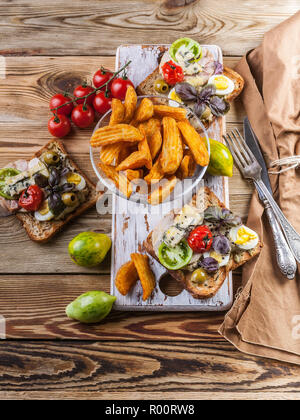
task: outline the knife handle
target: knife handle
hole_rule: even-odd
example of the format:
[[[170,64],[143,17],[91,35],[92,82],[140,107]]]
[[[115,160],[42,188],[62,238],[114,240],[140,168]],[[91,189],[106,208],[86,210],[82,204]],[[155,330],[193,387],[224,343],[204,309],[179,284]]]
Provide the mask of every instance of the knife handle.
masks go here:
[[[263,202],[265,209],[273,234],[274,241],[276,252],[276,257],[279,268],[282,274],[290,280],[294,278],[297,270],[297,266],[296,261],[287,243],[273,211],[268,201],[264,198]]]

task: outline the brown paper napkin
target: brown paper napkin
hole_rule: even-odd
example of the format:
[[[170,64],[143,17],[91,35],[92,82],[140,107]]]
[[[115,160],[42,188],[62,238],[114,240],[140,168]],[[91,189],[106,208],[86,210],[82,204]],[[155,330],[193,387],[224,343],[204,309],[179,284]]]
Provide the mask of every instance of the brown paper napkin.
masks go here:
[[[252,198],[247,224],[261,235],[264,245],[261,254],[246,265],[243,271],[243,290],[226,316],[219,332],[240,350],[249,354],[300,364],[300,276],[298,272],[294,280],[288,280],[283,277],[277,266],[272,234],[268,223],[263,214],[263,208],[255,193]],[[266,161],[270,162],[276,159],[300,154],[300,11],[298,13],[266,34],[260,47],[250,52],[238,63],[236,70],[245,78],[245,86],[241,98],[252,126],[259,140]],[[290,170],[281,174],[270,176],[273,192],[282,210],[299,233],[300,231],[300,168]]]

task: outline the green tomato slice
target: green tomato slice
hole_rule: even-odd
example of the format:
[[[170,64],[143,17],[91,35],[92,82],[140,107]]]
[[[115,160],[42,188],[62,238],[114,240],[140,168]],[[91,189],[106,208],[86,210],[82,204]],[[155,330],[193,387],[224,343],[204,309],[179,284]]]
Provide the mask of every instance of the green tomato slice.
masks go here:
[[[4,169],[0,169],[0,196],[1,196],[9,200],[13,200],[14,198],[8,195],[3,191],[5,184],[5,180],[8,178],[18,175],[20,172],[19,170],[12,168],[2,168]]]
[[[171,46],[169,50],[169,53],[172,58],[176,63],[177,61],[175,56],[178,51],[180,47],[184,45],[187,48],[192,52],[195,58],[191,62],[196,62],[200,60],[202,56],[202,48],[199,43],[189,38],[180,38],[175,41]]]
[[[168,246],[163,242],[161,244],[158,251],[158,255],[160,263],[168,269],[171,270],[177,270],[187,265],[190,261],[192,257],[193,253],[192,249],[189,246],[186,240],[184,239],[176,246],[172,248]]]

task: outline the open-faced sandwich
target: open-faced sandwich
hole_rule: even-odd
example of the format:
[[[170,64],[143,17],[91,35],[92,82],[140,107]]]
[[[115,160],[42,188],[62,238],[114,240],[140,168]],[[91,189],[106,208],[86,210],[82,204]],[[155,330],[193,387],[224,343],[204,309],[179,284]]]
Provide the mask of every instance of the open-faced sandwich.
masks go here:
[[[202,46],[197,42],[189,38],[180,38],[173,43],[170,48],[165,51],[161,57],[159,65],[137,88],[138,95],[163,95],[169,97],[169,105],[176,107],[181,103],[188,105],[201,120],[204,125],[208,127],[215,117],[219,117],[225,115],[230,108],[229,102],[236,98],[242,90],[244,85],[243,79],[238,73],[216,61],[211,51],[206,47]],[[196,120],[192,122],[196,125]]]
[[[179,212],[171,211],[149,235],[144,244],[146,251],[168,269],[170,274],[196,299],[205,299],[214,296],[220,288],[229,272],[242,265],[260,252],[262,245],[256,232],[242,224],[241,219],[226,208],[209,188],[205,187],[193,199],[191,203],[186,205]]]
[[[62,143],[57,140],[52,140],[29,161],[20,160],[0,170],[0,216],[7,216],[13,213],[21,221],[26,231],[31,239],[38,242],[46,242],[50,239],[68,222],[96,204],[98,196],[94,184],[82,173],[78,167],[69,157]]]

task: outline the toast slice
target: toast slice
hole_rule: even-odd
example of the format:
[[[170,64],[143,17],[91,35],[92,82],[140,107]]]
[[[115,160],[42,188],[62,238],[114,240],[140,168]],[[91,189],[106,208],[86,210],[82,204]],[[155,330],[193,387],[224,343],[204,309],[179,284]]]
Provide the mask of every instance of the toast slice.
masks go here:
[[[223,284],[229,272],[244,264],[252,258],[260,253],[262,247],[262,243],[260,240],[256,247],[251,250],[251,254],[247,251],[242,252],[240,255],[241,257],[239,262],[235,261],[231,255],[228,265],[220,268],[216,274],[210,276],[207,286],[201,285],[196,285],[191,282],[191,273],[184,272],[183,270],[168,270],[170,275],[177,281],[196,299],[207,299],[214,296]],[[222,208],[227,208],[208,187],[204,187],[204,207],[206,208],[210,206],[218,206]],[[152,231],[144,242],[144,248],[149,254],[159,262],[158,258],[155,253],[152,241],[152,236],[153,232]]]
[[[159,71],[159,67],[157,67],[146,79],[137,86],[136,91],[139,96],[148,95],[158,95],[154,88],[154,83],[157,79],[161,78]],[[236,72],[230,68],[224,66],[223,74],[229,78],[233,81],[235,86],[234,91],[225,97],[226,100],[231,101],[235,99],[239,95],[243,89],[244,85],[244,79]],[[164,99],[160,102],[165,104]],[[168,95],[159,94],[162,96],[166,96]]]
[[[85,178],[89,190],[89,194],[86,202],[78,207],[74,212],[69,214],[64,220],[56,220],[41,222],[35,219],[33,215],[28,213],[17,213],[16,216],[19,219],[31,240],[41,243],[46,243],[66,225],[66,224],[80,215],[90,208],[96,205],[97,200],[100,194],[96,192],[96,187],[71,159],[70,159],[64,146],[59,140],[53,140],[48,143],[32,157],[38,158],[47,150],[51,150],[60,152],[65,155],[67,155],[69,165],[81,175]]]

